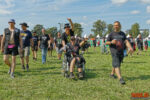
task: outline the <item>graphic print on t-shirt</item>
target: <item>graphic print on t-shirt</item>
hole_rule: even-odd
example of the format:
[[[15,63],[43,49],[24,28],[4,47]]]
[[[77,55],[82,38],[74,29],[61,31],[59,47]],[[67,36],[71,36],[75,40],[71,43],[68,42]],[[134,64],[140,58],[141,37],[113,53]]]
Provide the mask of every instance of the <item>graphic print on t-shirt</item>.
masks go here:
[[[61,44],[62,43],[62,39],[60,38],[57,39],[57,44]]]
[[[69,34],[67,37],[67,41],[70,42],[71,36]]]
[[[27,36],[27,34],[25,33],[21,33],[21,36],[23,40],[25,40]]]
[[[124,47],[123,40],[124,36],[120,35],[116,35],[112,37],[116,40],[117,40],[117,42],[116,46],[117,50],[120,50],[118,51],[123,50],[123,45]]]

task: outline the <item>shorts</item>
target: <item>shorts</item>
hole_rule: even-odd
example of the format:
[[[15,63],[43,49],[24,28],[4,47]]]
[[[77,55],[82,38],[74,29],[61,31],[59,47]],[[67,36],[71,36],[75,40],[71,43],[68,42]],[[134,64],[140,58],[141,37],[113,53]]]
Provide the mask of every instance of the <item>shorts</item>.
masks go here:
[[[38,51],[38,46],[33,46],[33,50],[32,48],[33,51]]]
[[[96,44],[92,44],[94,45],[95,48],[96,46]]]
[[[25,55],[25,57],[30,55],[30,47],[27,47],[23,48],[22,54],[20,51],[20,56],[22,59]]]
[[[48,51],[52,51],[53,49],[52,45],[51,47],[48,48]]]
[[[83,62],[85,65],[86,62],[83,56],[79,55],[75,57],[73,57],[72,57],[70,61],[74,60],[72,59],[75,58],[76,60],[75,64],[77,65],[77,68],[83,68],[83,64],[82,66]],[[76,59],[79,57],[80,60]]]
[[[56,47],[56,51],[58,54],[62,54],[63,50],[60,48]]]
[[[143,50],[143,46],[142,45],[138,45],[138,49],[142,51]]]
[[[124,57],[123,55],[116,54],[112,54],[112,66],[115,68],[120,67]]]
[[[18,51],[18,47],[15,47],[11,49],[9,48],[5,48],[4,51],[4,55],[8,55],[17,56],[19,54]]]

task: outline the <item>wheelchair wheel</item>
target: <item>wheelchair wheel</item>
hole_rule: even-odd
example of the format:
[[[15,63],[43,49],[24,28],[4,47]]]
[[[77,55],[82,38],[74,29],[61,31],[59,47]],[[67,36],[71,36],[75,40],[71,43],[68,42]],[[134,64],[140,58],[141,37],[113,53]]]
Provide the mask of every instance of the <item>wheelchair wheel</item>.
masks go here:
[[[67,78],[69,77],[69,72],[68,74],[69,68],[69,62],[68,64],[67,59],[65,55],[64,58],[62,65],[62,75]]]
[[[82,63],[83,71],[82,71],[84,78],[85,76],[85,63]]]

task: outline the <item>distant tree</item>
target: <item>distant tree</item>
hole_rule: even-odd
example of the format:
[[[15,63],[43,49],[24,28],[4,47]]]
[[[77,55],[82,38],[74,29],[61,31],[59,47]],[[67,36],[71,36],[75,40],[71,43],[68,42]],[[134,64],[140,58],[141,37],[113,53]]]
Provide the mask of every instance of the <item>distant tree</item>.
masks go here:
[[[83,32],[83,30],[82,25],[78,23],[74,23],[74,34],[81,37]]]
[[[105,36],[113,31],[113,24],[108,24],[107,26],[107,30],[105,34],[103,35]]]
[[[99,34],[102,38],[104,31],[105,33],[106,27],[106,22],[105,21],[97,20],[98,21],[94,22],[93,27],[94,28],[90,30],[95,33],[93,34],[96,36]]]
[[[136,23],[132,25],[131,30],[132,33],[131,33],[134,38],[135,38],[139,35],[137,34],[140,34],[140,25],[137,23]]]
[[[142,33],[143,38],[145,38],[149,36],[149,31],[148,30],[144,30],[143,35]]]
[[[32,32],[36,31],[37,35],[41,35],[42,34],[41,30],[43,29],[43,25],[38,24],[36,25],[35,25],[32,31]]]
[[[52,36],[52,37],[56,37],[58,32],[57,27],[53,27],[46,29],[46,33],[49,34],[53,35]]]

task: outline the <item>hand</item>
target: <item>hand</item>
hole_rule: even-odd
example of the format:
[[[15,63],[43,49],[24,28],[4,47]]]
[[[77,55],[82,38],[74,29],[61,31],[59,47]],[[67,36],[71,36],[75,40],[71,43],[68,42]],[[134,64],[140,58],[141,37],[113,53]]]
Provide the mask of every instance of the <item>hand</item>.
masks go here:
[[[117,44],[117,40],[112,40],[111,43],[115,45]]]
[[[133,48],[131,48],[133,47],[129,48],[129,52],[134,52]]]
[[[67,18],[67,19],[70,23],[71,19],[71,18]]]
[[[88,41],[88,38],[85,38],[84,41]]]

